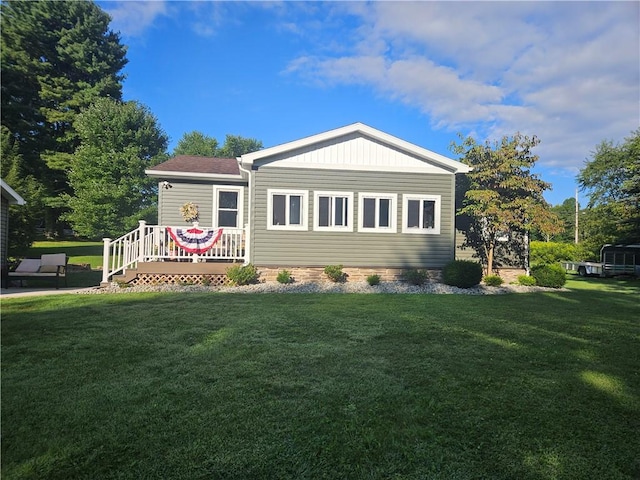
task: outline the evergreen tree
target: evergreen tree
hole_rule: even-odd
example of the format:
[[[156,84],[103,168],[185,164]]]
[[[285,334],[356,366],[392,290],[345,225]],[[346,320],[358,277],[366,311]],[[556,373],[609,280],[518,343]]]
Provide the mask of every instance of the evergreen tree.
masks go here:
[[[1,31],[2,48],[0,59],[2,72],[1,111],[2,123],[18,141],[19,150],[25,161],[26,174],[33,175],[46,193],[45,203],[49,208],[49,228],[56,220],[60,209],[59,194],[68,191],[67,175],[72,155],[80,142],[72,123],[79,112],[101,97],[121,98],[122,69],[126,63],[126,51],[117,34],[109,30],[110,17],[92,2],[86,1],[10,1],[1,3]]]

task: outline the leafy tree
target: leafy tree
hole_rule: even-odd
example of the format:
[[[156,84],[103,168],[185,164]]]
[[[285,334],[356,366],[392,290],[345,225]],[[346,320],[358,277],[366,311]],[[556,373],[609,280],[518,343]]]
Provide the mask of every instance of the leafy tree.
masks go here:
[[[530,172],[538,158],[531,151],[539,142],[538,138],[525,136],[518,133],[511,137],[505,136],[499,142],[480,144],[470,137],[462,138],[462,144],[452,143],[452,150],[463,157],[462,162],[474,168],[467,176],[468,184],[460,213],[468,215],[471,220],[470,230],[467,234],[468,244],[476,249],[486,267],[487,275],[492,275],[494,264],[494,254],[500,238],[506,233],[525,233],[537,229],[544,233],[555,233],[561,229],[557,216],[550,211],[549,206],[543,197],[543,192],[551,186]]]
[[[198,156],[213,157],[217,156],[218,146],[218,141],[214,138],[206,135],[198,131],[194,131],[189,133],[185,133],[179,141],[173,152],[173,156],[184,155],[193,155]]]
[[[9,206],[9,217],[8,250],[11,255],[24,255],[35,239],[36,231],[33,224],[41,207],[41,189],[37,181],[30,175],[26,174],[25,162],[19,152],[17,142],[6,127],[2,126],[0,146],[1,154],[1,169],[3,179],[26,201],[25,205]]]
[[[76,118],[75,126],[82,142],[75,153],[69,177],[74,195],[63,195],[70,210],[64,217],[79,235],[90,238],[98,238],[103,236],[116,237],[136,227],[138,220],[147,217],[155,211],[157,200],[157,187],[154,181],[145,175],[145,170],[165,159],[168,138],[158,125],[155,117],[143,106],[134,101],[122,102],[106,98],[101,99]]]
[[[586,217],[584,222],[585,240],[592,249],[599,249],[603,243],[632,243],[640,241],[640,128],[621,144],[615,145],[610,141],[601,142],[578,176],[578,181],[582,189],[586,191],[589,197]]]
[[[126,49],[120,42],[119,35],[109,30],[110,17],[91,1],[60,2],[56,1],[1,2],[1,31],[2,49],[0,55],[2,74],[1,109],[2,125],[6,126],[18,141],[19,150],[25,161],[25,174],[34,176],[42,185],[49,214],[48,222],[50,229],[60,211],[59,194],[68,191],[67,174],[73,153],[79,144],[79,137],[72,124],[79,112],[101,97],[120,99],[123,76],[120,72],[126,63]]]
[[[217,156],[225,158],[234,158],[242,155],[260,150],[263,148],[262,142],[256,139],[248,138],[227,134],[226,137],[225,142],[221,149],[217,152]]]

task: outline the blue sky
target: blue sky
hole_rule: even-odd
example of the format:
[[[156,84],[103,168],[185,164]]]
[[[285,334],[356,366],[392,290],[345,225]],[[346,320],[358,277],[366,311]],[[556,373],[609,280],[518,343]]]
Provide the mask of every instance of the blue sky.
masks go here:
[[[146,104],[170,138],[170,150],[185,133],[198,130],[223,142],[226,134],[258,138],[266,148],[359,121],[451,158],[457,158],[448,148],[459,132],[484,142],[517,132],[540,137],[541,143],[534,152],[540,156],[535,172],[554,186],[545,198],[554,205],[574,195],[576,174],[601,140],[620,142],[640,126],[640,2],[275,2],[105,1],[97,3],[112,16],[112,27],[128,47],[124,98]]]

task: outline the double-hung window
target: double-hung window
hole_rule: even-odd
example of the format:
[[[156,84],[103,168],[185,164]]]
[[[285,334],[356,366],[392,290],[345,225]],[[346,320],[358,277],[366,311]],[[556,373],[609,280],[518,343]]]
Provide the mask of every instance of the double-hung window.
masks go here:
[[[243,191],[242,187],[216,187],[214,190],[214,226],[218,227],[235,228],[242,228]]]
[[[304,190],[283,190],[269,189],[267,193],[268,195],[268,217],[267,228],[272,229],[295,230],[308,230],[307,217],[308,191]]]
[[[396,233],[397,229],[397,194],[375,193],[359,193],[359,226],[359,231],[364,232],[389,233]]]
[[[403,195],[403,216],[402,223],[403,233],[426,234],[440,234],[440,221],[441,199],[440,195]]]
[[[314,229],[320,231],[353,231],[353,193],[349,192],[330,192],[316,191],[314,194]]]

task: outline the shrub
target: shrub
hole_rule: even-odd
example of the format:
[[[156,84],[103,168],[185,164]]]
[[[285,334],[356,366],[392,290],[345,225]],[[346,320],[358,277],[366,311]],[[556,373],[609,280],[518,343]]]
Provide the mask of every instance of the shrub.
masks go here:
[[[479,284],[482,279],[482,265],[476,262],[468,260],[456,260],[448,263],[443,270],[443,280],[445,284],[459,287],[460,288],[469,288]]]
[[[366,280],[369,285],[372,286],[378,285],[380,282],[380,276],[376,274],[372,274],[374,275],[369,275]]]
[[[532,267],[531,274],[534,278],[536,282],[536,285],[543,287],[560,288],[566,283],[566,276],[565,271],[559,264],[552,264],[548,265],[546,264]]]
[[[521,275],[517,277],[517,281],[518,285],[525,286],[535,286],[536,284],[536,280],[533,276]]]
[[[412,269],[408,269],[403,272],[402,277],[404,281],[410,284],[415,285],[421,285],[425,283],[428,278],[428,274],[426,270]]]
[[[276,278],[277,282],[278,282],[282,284],[288,284],[293,282],[293,279],[290,272],[287,270],[281,270],[278,274]]]
[[[329,265],[324,268],[324,273],[328,276],[331,281],[336,282],[345,282],[347,275],[342,270],[344,265]]]
[[[240,266],[239,265],[233,266],[227,269],[226,274],[231,283],[236,286],[248,285],[256,282],[259,276],[259,274],[255,266],[251,264]]]
[[[578,261],[588,259],[593,255],[581,245],[577,245],[570,243],[549,242],[537,241],[532,241],[530,247],[530,262],[532,265],[557,263],[563,261]]]
[[[489,286],[493,286],[495,287],[499,286],[503,284],[503,280],[500,276],[496,275],[488,275],[484,277],[484,283]]]
[[[210,286],[211,284],[211,277],[208,275],[204,275],[201,281],[202,285],[205,286]]]

